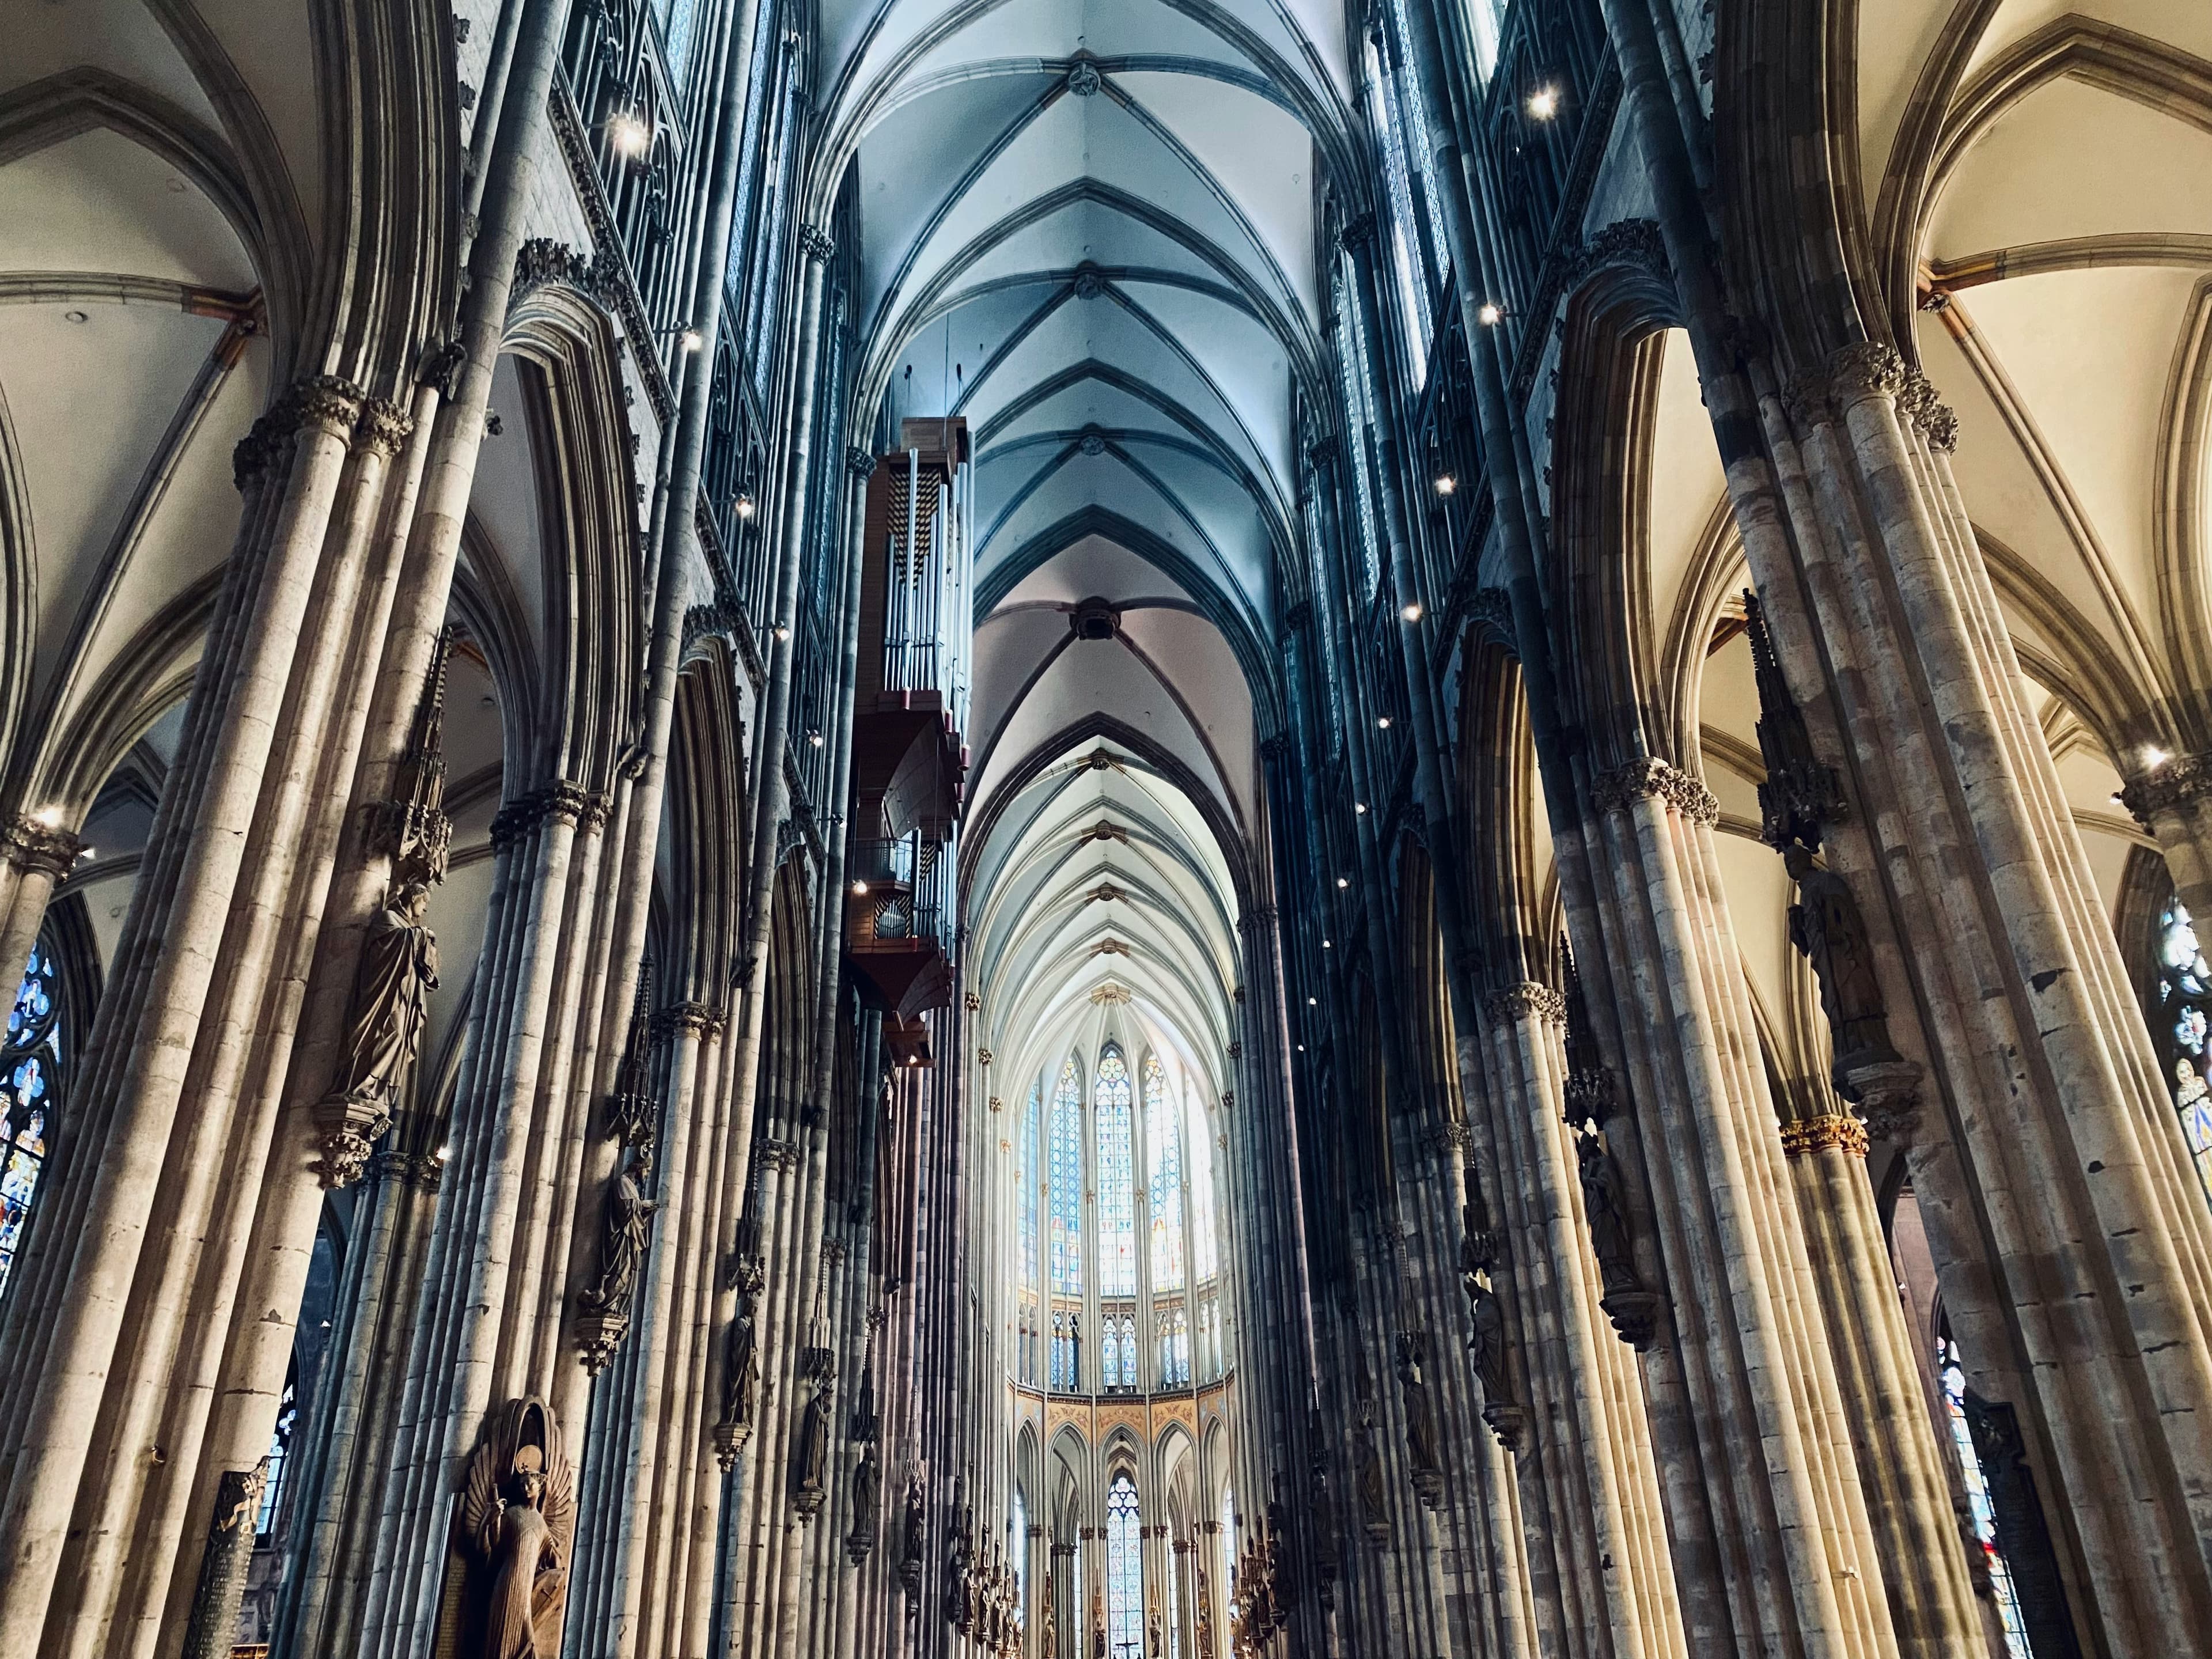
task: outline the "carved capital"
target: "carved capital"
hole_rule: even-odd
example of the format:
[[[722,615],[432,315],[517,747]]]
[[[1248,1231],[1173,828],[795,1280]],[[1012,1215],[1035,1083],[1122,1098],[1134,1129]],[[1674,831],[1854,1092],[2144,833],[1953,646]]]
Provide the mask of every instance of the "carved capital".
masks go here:
[[[1525,981],[1488,994],[1484,1005],[1490,1018],[1503,1024],[1533,1018],[1564,1024],[1567,1015],[1565,998],[1551,988],[1534,981]]]
[[[2130,780],[2121,790],[2121,801],[2144,828],[2155,833],[2154,818],[2158,814],[2198,804],[2212,795],[2212,752],[2176,757],[2154,769]]]
[[[1802,434],[1833,421],[1837,411],[1830,390],[1830,380],[1826,374],[1815,371],[1797,375],[1783,389],[1782,398],[1785,410],[1793,426]]]
[[[1829,360],[1828,393],[1839,411],[1847,411],[1852,405],[1873,397],[1896,398],[1905,386],[1907,371],[1903,358],[1892,346],[1868,340],[1839,349]]]
[[[846,462],[849,474],[864,480],[872,477],[878,465],[878,458],[872,453],[857,446],[848,447],[846,454]]]
[[[1785,1156],[1794,1158],[1832,1148],[1863,1158],[1869,1152],[1869,1136],[1864,1125],[1856,1117],[1845,1115],[1826,1115],[1783,1123],[1779,1127]]]
[[[81,856],[84,847],[82,840],[72,832],[23,815],[0,829],[0,848],[8,862],[27,873],[44,873],[58,880],[68,873]]]
[[[399,405],[378,397],[364,399],[354,429],[356,446],[387,458],[397,453],[413,430],[413,418]]]
[[[374,1144],[389,1127],[390,1120],[380,1095],[368,1097],[354,1091],[327,1097],[322,1105],[325,1120],[339,1119],[328,1128],[321,1141],[320,1156],[311,1167],[323,1188],[336,1189],[351,1186],[364,1173]]]
[[[701,1036],[719,1031],[725,1023],[722,1012],[709,1005],[696,1001],[686,1001],[672,1005],[659,1011],[653,1018],[650,1030],[656,1037],[669,1037],[685,1031]]]
[[[834,256],[836,251],[834,240],[822,228],[809,225],[801,228],[799,235],[800,249],[810,259],[826,264]]]
[[[1337,241],[1341,250],[1356,254],[1371,244],[1376,234],[1376,224],[1375,215],[1370,212],[1364,212],[1347,217],[1337,228]]]
[[[368,395],[356,384],[336,376],[317,375],[299,381],[289,395],[289,410],[296,429],[316,427],[341,440],[352,434]]]
[[[1650,756],[1599,775],[1590,783],[1591,810],[1601,814],[1627,810],[1635,801],[1648,798],[1659,798],[1687,820],[1710,826],[1718,822],[1719,804],[1705,783],[1657,758]]]
[[[1919,1083],[1923,1070],[1917,1063],[1899,1057],[1888,1059],[1874,1058],[1837,1067],[1834,1080],[1838,1091],[1858,1109],[1868,1133],[1899,1145],[1910,1145],[1920,1129],[1922,1119]]]

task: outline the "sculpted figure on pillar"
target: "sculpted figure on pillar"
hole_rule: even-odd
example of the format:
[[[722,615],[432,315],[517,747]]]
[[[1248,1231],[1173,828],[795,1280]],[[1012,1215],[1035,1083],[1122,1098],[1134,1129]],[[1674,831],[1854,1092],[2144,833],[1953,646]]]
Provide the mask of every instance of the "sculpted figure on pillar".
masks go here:
[[[1866,1065],[1894,1064],[1899,1059],[1887,1035],[1885,1008],[1861,914],[1847,884],[1834,873],[1814,866],[1810,851],[1795,842],[1784,849],[1785,865],[1799,889],[1799,900],[1790,911],[1790,937],[1814,968],[1834,1048],[1833,1077],[1839,1091],[1851,1099],[1850,1074]]]
[[[857,1565],[873,1550],[878,1537],[880,1486],[880,1470],[873,1442],[866,1444],[854,1474],[851,1528],[846,1540],[849,1557]]]
[[[949,1512],[951,1521],[946,1541],[944,1570],[945,1616],[949,1622],[964,1632],[971,1621],[964,1534],[960,1522],[962,1485],[957,1479]]]
[[[1508,1364],[1506,1330],[1502,1306],[1486,1274],[1468,1274],[1462,1279],[1469,1297],[1473,1333],[1469,1344],[1470,1358],[1485,1392],[1484,1418],[1507,1451],[1517,1451],[1524,1413],[1514,1398]]]
[[[1407,1442],[1411,1462],[1411,1476],[1417,1495],[1426,1507],[1437,1509],[1443,1498],[1439,1431],[1433,1402],[1425,1379],[1425,1332],[1400,1332],[1396,1346],[1396,1367],[1406,1403]]]
[[[1056,1592],[1054,1577],[1048,1567],[1044,1577],[1042,1589],[1042,1624],[1039,1649],[1040,1659],[1057,1659]]]
[[[1356,1495],[1364,1528],[1371,1540],[1379,1544],[1388,1542],[1391,1531],[1382,1468],[1375,1442],[1373,1401],[1364,1391],[1358,1401],[1358,1423],[1353,1440]]]
[[[1594,1253],[1601,1270],[1601,1305],[1621,1337],[1641,1351],[1652,1340],[1656,1327],[1656,1297],[1644,1287],[1634,1262],[1627,1208],[1619,1168],[1600,1128],[1588,1122],[1575,1133],[1578,1174]]]
[[[320,1170],[327,1184],[342,1186],[358,1177],[373,1142],[386,1131],[416,1054],[427,1018],[428,995],[441,984],[435,936],[423,921],[430,890],[422,883],[410,881],[392,891],[370,926],[359,962],[343,1068],[324,1106],[334,1116]]]
[[[901,1579],[910,1599],[919,1597],[922,1584],[926,1544],[926,1502],[922,1483],[919,1473],[909,1474],[905,1493],[902,1547]]]
[[[455,1522],[463,1569],[460,1624],[452,1651],[460,1659],[554,1659],[559,1650],[574,1525],[574,1476],[550,1409],[541,1399],[528,1397],[511,1401],[495,1415],[471,1464]]]
[[[635,1146],[609,1191],[605,1215],[601,1273],[595,1285],[582,1293],[581,1303],[589,1310],[627,1316],[650,1233],[650,1219],[659,1206],[645,1194],[653,1177],[654,1157],[651,1142]]]
[[[803,1516],[810,1516],[820,1509],[825,1497],[829,1454],[833,1430],[830,1412],[836,1385],[835,1368],[825,1367],[805,1408],[797,1459],[794,1504]]]

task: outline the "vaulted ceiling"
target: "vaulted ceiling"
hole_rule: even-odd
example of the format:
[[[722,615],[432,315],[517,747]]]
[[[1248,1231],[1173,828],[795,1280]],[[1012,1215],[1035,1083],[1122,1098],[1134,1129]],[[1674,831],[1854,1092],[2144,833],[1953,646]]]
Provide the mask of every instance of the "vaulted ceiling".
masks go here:
[[[1079,856],[1046,856],[1067,789],[1061,771],[1105,738],[1155,798],[1188,791],[1181,830],[1163,818],[1159,834],[1258,842],[1256,737],[1275,726],[1274,641],[1285,573],[1298,562],[1294,388],[1320,383],[1327,269],[1317,236],[1318,179],[1348,176],[1354,38],[1340,0],[825,0],[817,70],[817,103],[829,112],[821,193],[857,165],[864,285],[853,319],[860,337],[861,408],[966,416],[976,441],[978,605],[970,821],[999,825],[998,838],[970,859],[977,872],[1021,882],[1020,927],[975,932],[986,959],[1072,970],[1097,941],[1077,898],[1135,855],[1133,842],[1091,842]],[[1160,903],[1220,909],[1221,973],[1233,963],[1227,869],[1198,890],[1150,882]],[[1162,933],[1150,944],[1162,998],[1181,999],[1208,952]],[[1076,605],[1107,600],[1109,637],[1079,637],[1070,626]],[[1177,1023],[1211,1025],[1215,1016],[1185,1006]]]

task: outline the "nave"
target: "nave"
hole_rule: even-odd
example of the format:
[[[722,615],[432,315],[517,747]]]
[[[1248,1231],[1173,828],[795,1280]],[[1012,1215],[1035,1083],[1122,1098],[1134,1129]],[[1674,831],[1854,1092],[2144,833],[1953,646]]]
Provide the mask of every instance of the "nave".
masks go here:
[[[0,1081],[0,1659],[2168,1659],[2212,1625],[2212,15],[2195,0],[0,0],[0,968],[19,974]]]

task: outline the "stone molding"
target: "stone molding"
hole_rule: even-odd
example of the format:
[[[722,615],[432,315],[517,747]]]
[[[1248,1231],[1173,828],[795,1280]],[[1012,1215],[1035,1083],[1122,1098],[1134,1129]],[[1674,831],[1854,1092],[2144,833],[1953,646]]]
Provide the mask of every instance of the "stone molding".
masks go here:
[[[1598,775],[1589,786],[1591,810],[1601,815],[1629,809],[1635,801],[1657,797],[1686,818],[1711,828],[1721,817],[1718,800],[1701,781],[1656,757],[1647,756],[1627,765]]]
[[[1660,224],[1649,218],[1631,218],[1613,222],[1565,253],[1559,271],[1562,288],[1571,293],[1596,270],[1614,266],[1626,266],[1643,270],[1673,287],[1674,274]]]
[[[58,881],[72,869],[83,851],[84,842],[74,833],[27,816],[19,816],[0,829],[0,855],[25,873],[45,873]]]
[[[1792,1159],[1832,1148],[1864,1159],[1869,1155],[1869,1141],[1866,1127],[1856,1116],[1830,1114],[1781,1123],[1780,1131],[1784,1154]]]
[[[1357,255],[1364,246],[1372,243],[1376,229],[1376,216],[1371,212],[1363,212],[1348,217],[1338,227],[1336,236],[1337,244],[1343,251]]]
[[[1066,82],[1066,89],[1070,94],[1080,98],[1087,98],[1097,94],[1103,88],[1103,78],[1095,63],[1085,58],[1078,60],[1068,70]]]
[[[1956,452],[1958,425],[1956,412],[1941,400],[1940,394],[1922,371],[1908,367],[1898,400],[1899,413],[1931,448],[1945,454]]]
[[[834,257],[836,246],[833,240],[820,228],[809,225],[801,228],[799,236],[800,249],[811,259],[825,264]]]
[[[1564,1024],[1566,1018],[1566,1004],[1561,994],[1547,986],[1531,980],[1489,993],[1485,999],[1485,1011],[1492,1019],[1510,1024],[1531,1017]]]
[[[872,453],[857,446],[848,447],[846,453],[846,463],[849,473],[862,480],[872,477],[878,465],[878,458]]]
[[[367,1175],[373,1179],[392,1179],[425,1192],[434,1192],[439,1186],[444,1164],[433,1154],[415,1154],[386,1150],[374,1154],[367,1162]]]

